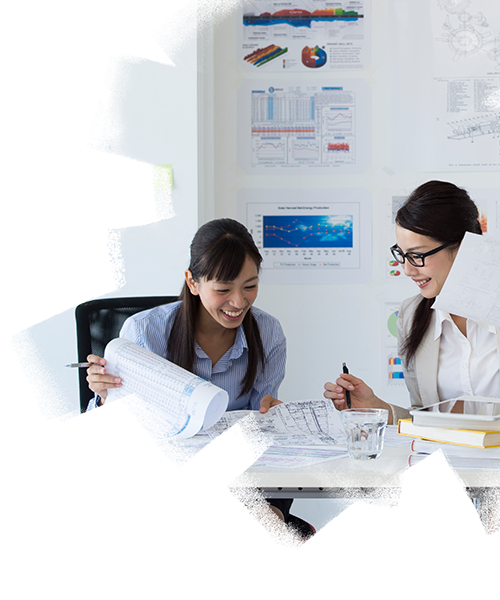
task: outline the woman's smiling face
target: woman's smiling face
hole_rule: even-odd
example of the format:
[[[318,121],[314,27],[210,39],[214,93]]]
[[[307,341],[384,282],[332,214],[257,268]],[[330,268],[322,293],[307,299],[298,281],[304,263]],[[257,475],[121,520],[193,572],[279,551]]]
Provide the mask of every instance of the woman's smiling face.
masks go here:
[[[426,257],[424,266],[420,267],[412,266],[407,259],[402,266],[405,274],[413,280],[417,285],[422,296],[426,298],[434,298],[440,293],[459,249],[446,248],[433,255]],[[403,253],[414,252],[426,253],[442,245],[442,242],[437,241],[429,237],[421,235],[397,225],[396,230],[397,245]]]
[[[202,279],[196,283],[192,278],[190,271],[186,271],[186,280],[192,294],[200,296],[201,307],[204,312],[204,317],[212,317],[212,324],[216,323],[227,329],[236,328],[241,324],[246,314],[256,299],[258,291],[258,268],[254,261],[247,256],[239,275],[234,280],[226,282]]]

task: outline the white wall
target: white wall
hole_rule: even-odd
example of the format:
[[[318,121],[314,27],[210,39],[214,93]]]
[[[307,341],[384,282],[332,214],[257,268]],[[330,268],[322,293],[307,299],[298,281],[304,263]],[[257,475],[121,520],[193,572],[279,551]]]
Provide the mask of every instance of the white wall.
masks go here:
[[[114,72],[109,81],[109,101],[103,131],[109,140],[109,153],[147,164],[173,164],[174,189],[168,192],[154,191],[155,210],[151,217],[154,222],[109,231],[111,263],[110,268],[117,288],[105,296],[177,295],[181,289],[183,272],[189,261],[189,243],[198,227],[198,93],[197,70],[198,58],[196,1],[188,3],[165,22],[157,41],[172,64],[130,55],[110,58]],[[67,420],[80,415],[77,369],[66,369],[64,365],[77,360],[76,332],[73,306],[64,311],[14,334],[11,342],[28,382],[32,387],[40,413],[46,419]]]

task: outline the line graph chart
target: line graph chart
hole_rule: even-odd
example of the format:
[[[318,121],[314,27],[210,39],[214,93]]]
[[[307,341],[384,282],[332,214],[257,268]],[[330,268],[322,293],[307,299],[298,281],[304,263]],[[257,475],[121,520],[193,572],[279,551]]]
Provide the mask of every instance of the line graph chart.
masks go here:
[[[262,275],[266,283],[309,283],[322,284],[334,282],[352,283],[366,280],[371,273],[371,196],[362,188],[340,190],[300,188],[241,189],[238,194],[238,216],[247,226],[262,256]]]
[[[286,157],[286,144],[284,140],[268,138],[266,139],[260,139],[254,138],[252,141],[254,155],[255,154],[260,162],[277,162],[284,161]]]
[[[292,218],[285,216],[263,216],[263,248],[353,248],[353,215],[305,215]]]
[[[320,156],[320,145],[319,141],[313,138],[312,139],[300,138],[290,139],[289,150],[291,154],[289,158],[289,162],[302,161],[302,162],[309,161],[317,161]]]
[[[328,110],[323,109],[321,113],[321,123],[323,135],[335,134],[339,132],[349,132],[353,131],[353,113],[352,108],[329,107]]]

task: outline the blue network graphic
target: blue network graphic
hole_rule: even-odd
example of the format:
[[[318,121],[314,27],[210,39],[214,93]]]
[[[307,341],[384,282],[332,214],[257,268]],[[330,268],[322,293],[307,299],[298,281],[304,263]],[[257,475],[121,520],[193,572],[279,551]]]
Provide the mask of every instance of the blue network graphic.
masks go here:
[[[331,215],[325,216],[312,216],[288,217],[282,216],[263,216],[263,248],[353,248],[353,232],[352,215]]]

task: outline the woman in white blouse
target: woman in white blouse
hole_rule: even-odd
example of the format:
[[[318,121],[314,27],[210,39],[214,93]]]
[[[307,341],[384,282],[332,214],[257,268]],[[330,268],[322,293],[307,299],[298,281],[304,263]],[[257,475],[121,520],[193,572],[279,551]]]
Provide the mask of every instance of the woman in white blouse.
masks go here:
[[[424,406],[465,395],[500,397],[500,330],[459,316],[432,309],[435,298],[441,291],[466,231],[481,234],[477,207],[465,191],[448,182],[430,181],[415,189],[396,215],[396,243],[390,250],[405,272],[419,288],[419,294],[403,302],[398,315],[398,351],[402,359],[405,381],[409,391],[412,407]],[[334,383],[326,382],[324,396],[331,399],[339,411],[347,408],[345,389],[350,391],[352,408],[369,407],[385,408],[389,410],[389,424],[409,416],[409,410],[382,401],[361,379],[344,373]],[[463,412],[462,402],[447,405],[454,412]]]

